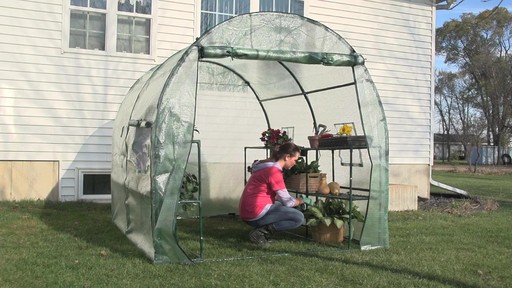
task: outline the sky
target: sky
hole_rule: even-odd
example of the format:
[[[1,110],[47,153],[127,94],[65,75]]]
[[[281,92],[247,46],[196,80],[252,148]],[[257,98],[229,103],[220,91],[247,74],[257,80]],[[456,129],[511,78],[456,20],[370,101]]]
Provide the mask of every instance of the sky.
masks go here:
[[[460,19],[460,15],[463,13],[472,13],[477,14],[485,10],[492,9],[502,1],[499,0],[464,0],[462,3],[451,10],[437,10],[436,19],[436,27],[439,27],[443,25],[443,23],[452,19]],[[499,7],[504,7],[511,11],[512,11],[512,0],[504,0]]]
[[[464,0],[462,3],[451,10],[437,10],[436,15],[436,27],[441,27],[445,21],[449,21],[453,19],[460,19],[460,16],[464,13],[471,13],[478,14],[482,11],[492,9],[502,1],[499,0]],[[436,69],[450,70],[450,67],[443,63],[443,57],[436,57]],[[504,7],[511,11],[512,11],[512,0],[504,0],[499,7]]]

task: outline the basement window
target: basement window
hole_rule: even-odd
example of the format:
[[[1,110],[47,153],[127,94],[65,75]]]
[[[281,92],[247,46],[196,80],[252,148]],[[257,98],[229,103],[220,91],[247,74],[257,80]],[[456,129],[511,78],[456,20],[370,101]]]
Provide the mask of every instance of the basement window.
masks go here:
[[[111,182],[110,171],[99,170],[79,170],[79,199],[84,200],[111,200]]]

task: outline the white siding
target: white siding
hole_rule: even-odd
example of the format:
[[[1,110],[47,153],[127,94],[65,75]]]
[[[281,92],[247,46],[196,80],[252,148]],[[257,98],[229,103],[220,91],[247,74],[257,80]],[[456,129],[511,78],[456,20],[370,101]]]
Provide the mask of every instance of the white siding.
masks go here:
[[[68,0],[15,0],[0,2],[0,160],[41,160],[60,161],[60,200],[77,200],[77,169],[110,169],[112,122],[127,91],[142,74],[177,51],[191,44],[197,35],[200,0],[155,0],[155,55],[144,57],[139,55],[68,49],[65,42],[68,22],[65,6]],[[305,0],[306,16],[320,22],[336,31],[366,58],[366,62],[382,98],[390,130],[390,162],[396,164],[428,164],[430,160],[432,46],[433,8],[430,0],[401,1],[397,0]],[[223,122],[216,113],[209,116],[205,114],[203,120],[213,123]],[[204,148],[222,150],[222,139],[220,138]],[[239,103],[225,103],[220,106],[235,105],[243,115],[245,107]],[[244,151],[237,151],[234,157],[241,160]],[[200,136],[205,137],[213,132],[202,130]],[[248,120],[242,125],[256,125]],[[243,147],[248,143],[235,143]],[[254,118],[262,117],[255,112]]]
[[[199,22],[199,16],[196,17],[194,1],[186,0],[171,0],[167,1],[153,1],[158,3],[158,10],[157,14],[158,28],[157,44],[158,54],[160,62],[166,59],[177,51],[188,46],[195,41],[195,34],[196,18]]]
[[[156,20],[156,55],[149,57],[127,54],[108,55],[102,51],[70,51],[63,43],[66,13],[63,0],[16,1],[0,1],[0,160],[56,160],[60,162],[60,200],[77,200],[77,169],[111,169],[111,141],[112,123],[125,94],[131,86],[144,72],[194,41],[195,5],[188,0],[154,1],[158,8]]]
[[[311,0],[307,16],[321,22],[334,30],[347,40],[357,52],[365,57],[367,66],[381,96],[388,123],[390,139],[390,164],[429,164],[431,147],[431,99],[433,39],[433,9],[431,0],[403,1],[388,1],[316,0]]]

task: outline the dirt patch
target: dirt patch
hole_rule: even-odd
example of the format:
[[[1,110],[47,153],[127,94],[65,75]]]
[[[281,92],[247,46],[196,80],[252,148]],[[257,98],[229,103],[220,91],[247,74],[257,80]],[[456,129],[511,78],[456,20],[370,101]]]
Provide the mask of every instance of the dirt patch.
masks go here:
[[[482,199],[475,197],[470,199],[466,198],[460,198],[456,196],[445,195],[441,196],[432,194],[430,199],[420,199],[418,203],[419,210],[428,211],[434,211],[448,213],[458,215],[464,215],[470,213],[485,211],[493,211],[499,209],[499,204],[496,200],[490,199]],[[456,173],[483,175],[512,175],[512,165],[480,165],[476,166],[465,165],[443,164],[436,164],[432,166],[432,170],[437,170],[450,171]]]
[[[481,199],[477,198],[467,199],[456,198],[435,196],[431,196],[430,199],[419,199],[418,206],[419,210],[426,211],[440,212],[452,214],[457,215],[466,215],[466,214],[484,211],[493,211],[499,209],[499,204],[497,201],[490,199]]]

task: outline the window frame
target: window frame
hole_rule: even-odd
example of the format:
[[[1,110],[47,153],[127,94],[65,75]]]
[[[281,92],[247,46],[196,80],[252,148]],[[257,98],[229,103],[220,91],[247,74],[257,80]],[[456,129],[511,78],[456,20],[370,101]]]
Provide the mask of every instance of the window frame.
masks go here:
[[[217,8],[216,11],[206,11],[207,14],[210,14],[215,16],[217,23],[218,18],[221,16],[225,16],[229,17],[228,19],[214,25],[215,26],[236,16],[241,14],[234,14],[234,10],[233,13],[221,12],[217,11],[219,10],[218,5],[221,0],[209,0],[211,1],[215,1],[217,5],[216,4]],[[203,8],[202,10],[203,2],[204,1],[209,1],[207,0],[198,0],[198,6],[199,12],[198,10],[199,20],[198,22],[199,26],[199,33],[197,34],[201,35],[205,33],[202,32]],[[243,0],[231,0],[229,1],[233,1],[233,9],[236,10],[236,1],[245,1]],[[252,12],[251,9],[251,1],[253,0],[244,0],[248,2],[249,7],[249,11],[246,12],[248,13]],[[204,31],[205,32],[206,32],[212,28],[213,27],[211,27]]]
[[[70,0],[63,0],[62,44],[61,54],[68,53],[91,55],[103,55],[117,57],[156,60],[156,51],[157,35],[156,31],[157,23],[157,18],[156,14],[158,0],[153,0],[151,6],[151,14],[145,14],[131,13],[123,11],[117,11],[117,1],[107,0],[107,3],[105,11],[106,18],[105,39],[105,50],[94,50],[78,48],[69,48],[71,17],[71,10],[94,12],[98,12],[97,8],[74,6],[70,5]],[[117,18],[119,15],[124,16],[148,19],[150,19],[150,27],[149,54],[145,54],[124,52],[117,52],[117,29],[118,31]]]
[[[202,18],[202,1],[204,0],[196,0],[196,13],[198,21],[196,21],[195,30],[196,37],[201,37],[204,33],[203,34],[201,30]],[[249,13],[252,13],[260,11],[260,0],[249,0]],[[297,0],[304,3],[303,6],[303,15],[300,16],[306,16],[307,14],[307,0]],[[291,4],[291,0],[290,1],[290,6]],[[207,31],[210,29],[206,30]]]
[[[85,41],[86,47],[90,39],[89,35],[95,33],[99,35],[103,35],[103,41],[102,45],[104,49],[97,49],[83,48],[71,47],[68,40],[68,47],[75,49],[93,50],[98,51],[105,51],[106,37],[106,21],[107,13],[99,10],[94,10],[91,8],[88,9],[76,9],[70,10],[70,29],[69,27],[70,35],[72,30],[83,32],[86,34]],[[83,14],[85,17],[86,28],[84,30],[80,29],[71,29],[71,14]],[[105,23],[102,23],[105,28],[102,31],[98,30],[93,30],[93,28],[88,27],[91,23],[90,19],[93,14],[96,15],[101,15],[104,19]],[[71,36],[69,36],[69,40],[72,40]]]
[[[287,13],[293,13],[291,12],[290,12],[292,8],[292,2],[295,0],[288,0],[288,5],[287,12],[278,11],[278,12]],[[303,2],[303,15],[300,16],[304,16],[305,13],[304,12],[305,0],[297,0],[295,1],[302,2]],[[261,2],[265,0],[258,0],[258,11],[262,11],[260,7],[261,6]],[[275,2],[279,0],[269,0],[273,2],[272,3],[273,9],[275,9],[276,4],[277,3]],[[264,10],[267,11],[275,11],[277,10]],[[299,13],[298,15],[300,15]]]
[[[84,175],[111,175],[111,169],[96,169],[88,168],[84,169],[80,168],[75,168],[76,180],[76,184],[78,200],[94,201],[107,202],[111,201],[113,195],[109,194],[104,194],[84,195]]]

